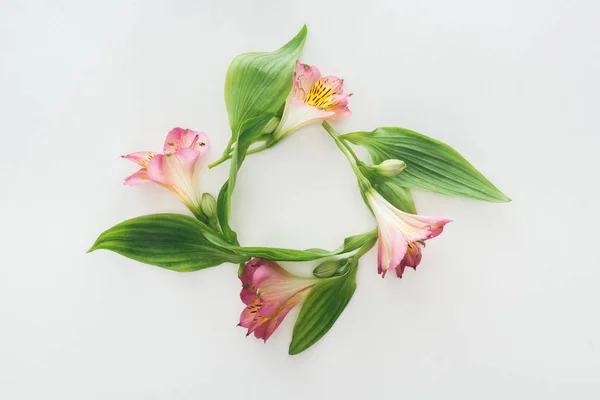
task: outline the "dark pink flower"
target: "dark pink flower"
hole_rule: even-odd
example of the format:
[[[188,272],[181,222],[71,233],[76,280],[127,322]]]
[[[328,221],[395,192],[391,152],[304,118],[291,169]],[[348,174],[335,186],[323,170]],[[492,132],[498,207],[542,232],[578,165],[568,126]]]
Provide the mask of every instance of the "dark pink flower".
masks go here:
[[[261,259],[253,259],[247,263],[241,276],[242,288],[240,295],[242,302],[247,306],[241,314],[239,326],[249,329],[247,335],[254,333],[255,337],[267,341],[293,307],[303,302],[318,279],[298,277],[286,271],[275,262]]]

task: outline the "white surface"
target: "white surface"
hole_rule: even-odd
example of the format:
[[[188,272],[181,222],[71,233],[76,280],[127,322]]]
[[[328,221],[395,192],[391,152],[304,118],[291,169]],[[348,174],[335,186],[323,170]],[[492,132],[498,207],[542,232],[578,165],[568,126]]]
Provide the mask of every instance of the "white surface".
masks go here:
[[[0,269],[0,398],[5,399],[381,399],[596,399],[600,397],[600,260],[598,254],[598,188],[600,30],[598,1],[300,1],[161,1],[134,2],[114,1],[2,2],[0,16],[0,130],[5,148],[0,159],[2,259]],[[154,212],[185,212],[176,199],[159,187],[122,187],[122,179],[136,168],[118,156],[131,151],[160,149],[165,133],[175,125],[206,131],[212,140],[211,160],[217,158],[229,136],[222,92],[224,75],[233,56],[245,51],[274,50],[297,32],[305,21],[310,29],[303,60],[346,79],[354,117],[334,125],[343,132],[385,125],[404,126],[452,144],[514,201],[510,204],[490,204],[417,192],[420,212],[453,218],[445,233],[427,246],[421,268],[400,280],[377,276],[373,251],[362,261],[357,294],[329,334],[308,352],[292,358],[286,354],[295,314],[291,315],[265,346],[235,327],[242,306],[233,264],[182,275],[135,262],[109,252],[84,253],[101,231],[127,218]],[[316,127],[303,130],[269,152],[250,157],[243,167],[234,201],[234,223],[243,244],[334,248],[344,237],[375,226],[362,203],[350,169],[327,135]],[[217,193],[229,164],[203,175],[203,189]]]

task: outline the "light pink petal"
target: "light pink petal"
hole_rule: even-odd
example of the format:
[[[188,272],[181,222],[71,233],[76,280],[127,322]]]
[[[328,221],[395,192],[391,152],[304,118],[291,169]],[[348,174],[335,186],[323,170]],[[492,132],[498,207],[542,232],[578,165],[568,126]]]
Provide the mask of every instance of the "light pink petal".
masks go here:
[[[148,178],[147,171],[147,170],[143,168],[141,168],[133,174],[126,178],[124,182],[124,185],[128,186],[132,186],[140,184],[144,184],[152,181]]]
[[[392,229],[394,227],[385,226],[385,222],[381,223],[378,222],[379,226],[378,253],[378,272],[384,277],[387,271],[394,268],[400,264],[406,253],[408,245],[407,241],[402,235],[400,231]]]
[[[331,91],[335,94],[342,94],[343,92],[343,88],[344,80],[338,77],[334,76],[327,76],[323,78],[321,78],[321,80],[326,87],[331,89]]]
[[[194,173],[195,167],[200,155],[197,151],[189,149],[180,149],[176,153],[167,155],[159,154],[154,157],[150,162],[148,166],[148,177],[155,182],[163,185],[184,186],[188,184]]]
[[[157,153],[153,152],[135,152],[130,154],[122,156],[120,157],[127,159],[136,163],[142,167],[143,168],[147,168],[148,165],[150,161]]]
[[[148,177],[153,181],[162,185],[177,194],[188,208],[193,211],[199,208],[200,196],[196,189],[195,176],[195,168],[200,156],[199,151],[186,148],[178,150],[175,154],[156,155],[150,162],[148,166]]]
[[[430,239],[435,237],[442,233],[444,226],[448,223],[453,221],[445,218],[426,216],[417,215],[406,213],[396,209],[395,214],[399,217],[402,222],[404,235],[408,241],[413,242]]]
[[[274,133],[275,137],[278,138],[283,137],[311,123],[312,123],[329,119],[335,116],[335,112],[331,111],[323,110],[305,103],[304,102],[292,97],[288,97],[282,118],[279,125]]]
[[[327,119],[333,120],[336,119],[341,119],[346,118],[352,115],[352,113],[348,107],[337,107],[337,106],[331,110],[335,112],[335,114],[331,117]]]
[[[188,148],[196,150],[202,155],[209,151],[210,144],[207,135],[201,132],[197,132],[189,129],[185,129],[177,127],[171,130],[166,137],[164,145],[164,153],[174,153],[181,149]]]
[[[317,67],[304,64],[297,61],[296,65],[296,69],[293,76],[293,93],[294,97],[298,99],[303,100],[310,91],[314,84],[321,78],[321,74]]]

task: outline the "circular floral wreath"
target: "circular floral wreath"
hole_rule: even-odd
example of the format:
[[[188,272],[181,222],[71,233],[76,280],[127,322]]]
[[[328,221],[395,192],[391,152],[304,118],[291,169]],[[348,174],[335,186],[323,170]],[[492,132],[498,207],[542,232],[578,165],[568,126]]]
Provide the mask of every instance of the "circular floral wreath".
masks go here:
[[[209,168],[231,159],[229,176],[216,199],[209,193],[199,193],[194,173],[201,157],[209,152],[210,145],[207,135],[190,129],[174,128],[167,135],[162,152],[137,152],[123,156],[141,167],[124,181],[129,186],[152,182],[161,185],[177,195],[193,215],[171,214],[155,214],[130,219],[110,228],[100,235],[90,250],[107,249],[135,260],[180,272],[195,271],[229,262],[241,264],[238,273],[242,286],[240,297],[244,305],[238,324],[256,337],[267,341],[291,309],[302,303],[293,331],[289,354],[298,354],[313,345],[330,329],[349,302],[356,288],[356,275],[359,259],[378,242],[377,271],[383,277],[392,269],[400,279],[407,267],[415,268],[420,264],[425,241],[440,235],[450,219],[418,215],[411,194],[411,188],[493,202],[511,201],[456,151],[446,144],[407,129],[383,126],[370,132],[356,132],[339,135],[327,121],[349,117],[348,99],[352,95],[344,93],[344,80],[334,76],[322,76],[318,68],[298,62],[308,30],[304,26],[297,35],[277,51],[243,54],[235,58],[228,69],[225,84],[225,99],[232,135],[222,155]],[[239,170],[246,156],[268,149],[302,127],[319,122],[346,157],[357,178],[360,193],[376,220],[378,229],[346,238],[338,249],[331,251],[320,249],[298,250],[267,247],[242,247],[230,225],[231,200]],[[277,262],[323,260],[314,270],[311,278],[295,276],[281,267]],[[357,157],[350,144],[365,147],[374,165],[368,165]]]

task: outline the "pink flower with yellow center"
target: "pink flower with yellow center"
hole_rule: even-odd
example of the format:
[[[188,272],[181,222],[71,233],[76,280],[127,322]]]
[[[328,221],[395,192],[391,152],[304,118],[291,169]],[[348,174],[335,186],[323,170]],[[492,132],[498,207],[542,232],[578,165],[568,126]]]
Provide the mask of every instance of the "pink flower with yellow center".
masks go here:
[[[343,94],[343,80],[337,77],[331,76],[322,77],[318,68],[297,62],[293,78],[293,85],[292,90],[286,101],[285,108],[279,125],[274,132],[274,139],[277,141],[308,124],[331,119],[338,119],[350,116],[351,112],[348,107],[348,99],[352,94]]]
[[[395,268],[397,276],[401,278],[406,267],[416,268],[421,260],[421,246],[424,241],[435,237],[442,233],[444,226],[452,220],[443,218],[423,216],[406,213],[396,208],[386,200],[375,190],[371,189],[364,194],[377,222],[379,235],[378,240],[378,272],[384,277],[387,271]]]
[[[151,182],[157,183],[178,195],[184,204],[197,216],[200,211],[201,199],[196,188],[195,176],[196,166],[201,156],[208,152],[210,145],[206,134],[187,129],[173,128],[168,134],[165,140],[162,154],[154,152],[140,152],[132,153],[122,157],[137,163],[141,168],[133,174],[125,179],[124,184],[130,186]]]
[[[254,333],[255,337],[267,341],[293,307],[303,302],[318,279],[298,277],[286,271],[275,262],[261,259],[253,259],[246,264],[240,279],[242,283],[241,298],[246,307],[241,314],[239,325],[248,329],[247,335]]]

